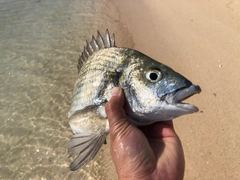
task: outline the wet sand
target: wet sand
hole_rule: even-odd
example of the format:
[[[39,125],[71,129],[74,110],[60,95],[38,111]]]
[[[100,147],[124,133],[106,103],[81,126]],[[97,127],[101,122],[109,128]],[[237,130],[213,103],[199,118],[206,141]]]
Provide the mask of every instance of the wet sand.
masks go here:
[[[239,119],[240,113],[240,78],[239,74],[240,58],[240,5],[238,1],[209,1],[205,0],[201,1],[164,1],[152,0],[154,1],[134,0],[130,1],[124,0],[120,1],[114,0],[120,12],[121,22],[126,26],[132,37],[135,44],[134,48],[142,52],[171,67],[187,77],[194,83],[200,85],[202,89],[202,93],[191,98],[186,101],[196,104],[200,109],[199,113],[181,117],[174,120],[175,128],[181,139],[183,144],[186,160],[186,167],[185,180],[199,179],[211,180],[239,179],[240,175],[240,130],[239,132],[240,123]]]
[[[108,146],[104,146],[96,159],[89,164],[83,169],[76,172],[70,172],[69,165],[71,161],[68,157],[67,146],[72,133],[69,126],[66,113],[68,112],[70,106],[73,88],[75,82],[77,78],[77,60],[85,44],[86,39],[90,40],[92,34],[96,34],[97,29],[104,31],[108,26],[111,32],[117,32],[120,38],[124,36],[125,30],[121,25],[117,11],[112,4],[105,1],[74,0],[70,2],[63,0],[57,2],[47,1],[31,1],[25,0],[17,1],[1,0],[0,5],[0,85],[0,159],[0,179],[73,179],[110,179],[115,176],[114,166],[112,166]],[[131,44],[131,39],[125,39],[125,44]]]

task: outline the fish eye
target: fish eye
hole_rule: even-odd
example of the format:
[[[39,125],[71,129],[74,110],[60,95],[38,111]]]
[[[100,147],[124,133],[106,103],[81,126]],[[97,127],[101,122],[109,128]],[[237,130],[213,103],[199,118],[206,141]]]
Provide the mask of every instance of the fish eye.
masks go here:
[[[160,80],[162,76],[160,70],[149,70],[146,74],[146,78],[152,82],[156,82]]]

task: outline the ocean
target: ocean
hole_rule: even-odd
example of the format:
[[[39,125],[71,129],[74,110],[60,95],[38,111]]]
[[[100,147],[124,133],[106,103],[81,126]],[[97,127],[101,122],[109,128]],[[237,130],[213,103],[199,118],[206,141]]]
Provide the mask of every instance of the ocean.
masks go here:
[[[91,40],[92,34],[96,36],[97,30],[103,33],[108,28],[110,33],[115,33],[116,39],[116,45],[120,44],[131,48],[134,44],[127,29],[121,21],[119,12],[114,4],[107,0],[73,0],[69,1],[65,0],[52,1],[38,0],[0,0],[0,96],[0,179],[67,179],[100,180],[117,179],[115,168],[110,157],[109,150],[109,143],[103,146],[95,159],[79,171],[71,172],[69,166],[71,159],[68,158],[67,146],[72,133],[68,123],[67,115],[71,102],[72,93],[74,84],[77,78],[77,60],[85,44],[85,40]]]

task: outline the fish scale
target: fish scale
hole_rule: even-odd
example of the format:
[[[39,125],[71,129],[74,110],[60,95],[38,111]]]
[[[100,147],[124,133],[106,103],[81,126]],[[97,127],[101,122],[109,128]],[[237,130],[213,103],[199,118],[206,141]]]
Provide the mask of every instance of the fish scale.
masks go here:
[[[86,107],[93,105],[97,105],[100,103],[105,102],[107,98],[109,99],[109,97],[105,97],[111,92],[104,94],[100,97],[99,94],[102,89],[107,88],[102,86],[101,84],[105,85],[104,84],[103,80],[107,81],[106,77],[105,77],[107,73],[112,71],[117,68],[122,60],[118,55],[119,51],[119,50],[112,48],[110,49],[103,49],[102,51],[98,52],[91,57],[86,63],[85,62],[79,73],[79,77],[77,81],[76,82],[73,94],[73,98],[71,108],[68,115],[69,117],[75,112],[85,108]],[[93,89],[90,92],[89,89]],[[96,61],[98,62],[96,65]],[[105,56],[102,55],[105,54]]]
[[[110,98],[112,89],[116,86],[122,87],[125,97],[125,104],[124,109],[126,113],[129,123],[136,126],[142,126],[161,121],[170,120],[179,116],[199,111],[197,107],[193,105],[180,102],[183,100],[201,91],[200,87],[193,84],[187,79],[167,66],[153,59],[138,51],[132,49],[115,47],[115,43],[114,34],[111,38],[107,30],[103,38],[98,31],[97,38],[92,35],[92,41],[87,43],[78,61],[77,67],[79,75],[74,87],[71,107],[68,113],[69,121],[70,126],[73,132],[73,136],[70,140],[68,149],[71,157],[75,158],[69,168],[74,171],[82,167],[88,162],[94,158],[104,142],[109,131],[109,126],[105,109],[105,105]]]

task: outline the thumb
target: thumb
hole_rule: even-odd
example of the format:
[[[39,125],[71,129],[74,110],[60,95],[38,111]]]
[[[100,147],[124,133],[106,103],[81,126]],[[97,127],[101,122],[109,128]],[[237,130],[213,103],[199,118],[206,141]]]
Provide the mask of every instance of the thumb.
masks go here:
[[[108,118],[110,129],[110,137],[113,142],[117,137],[121,139],[126,132],[128,128],[130,125],[128,121],[127,120],[127,116],[123,107],[124,105],[125,99],[124,94],[121,88],[117,87],[114,87],[112,91],[112,96],[111,98],[105,106],[105,110]]]

